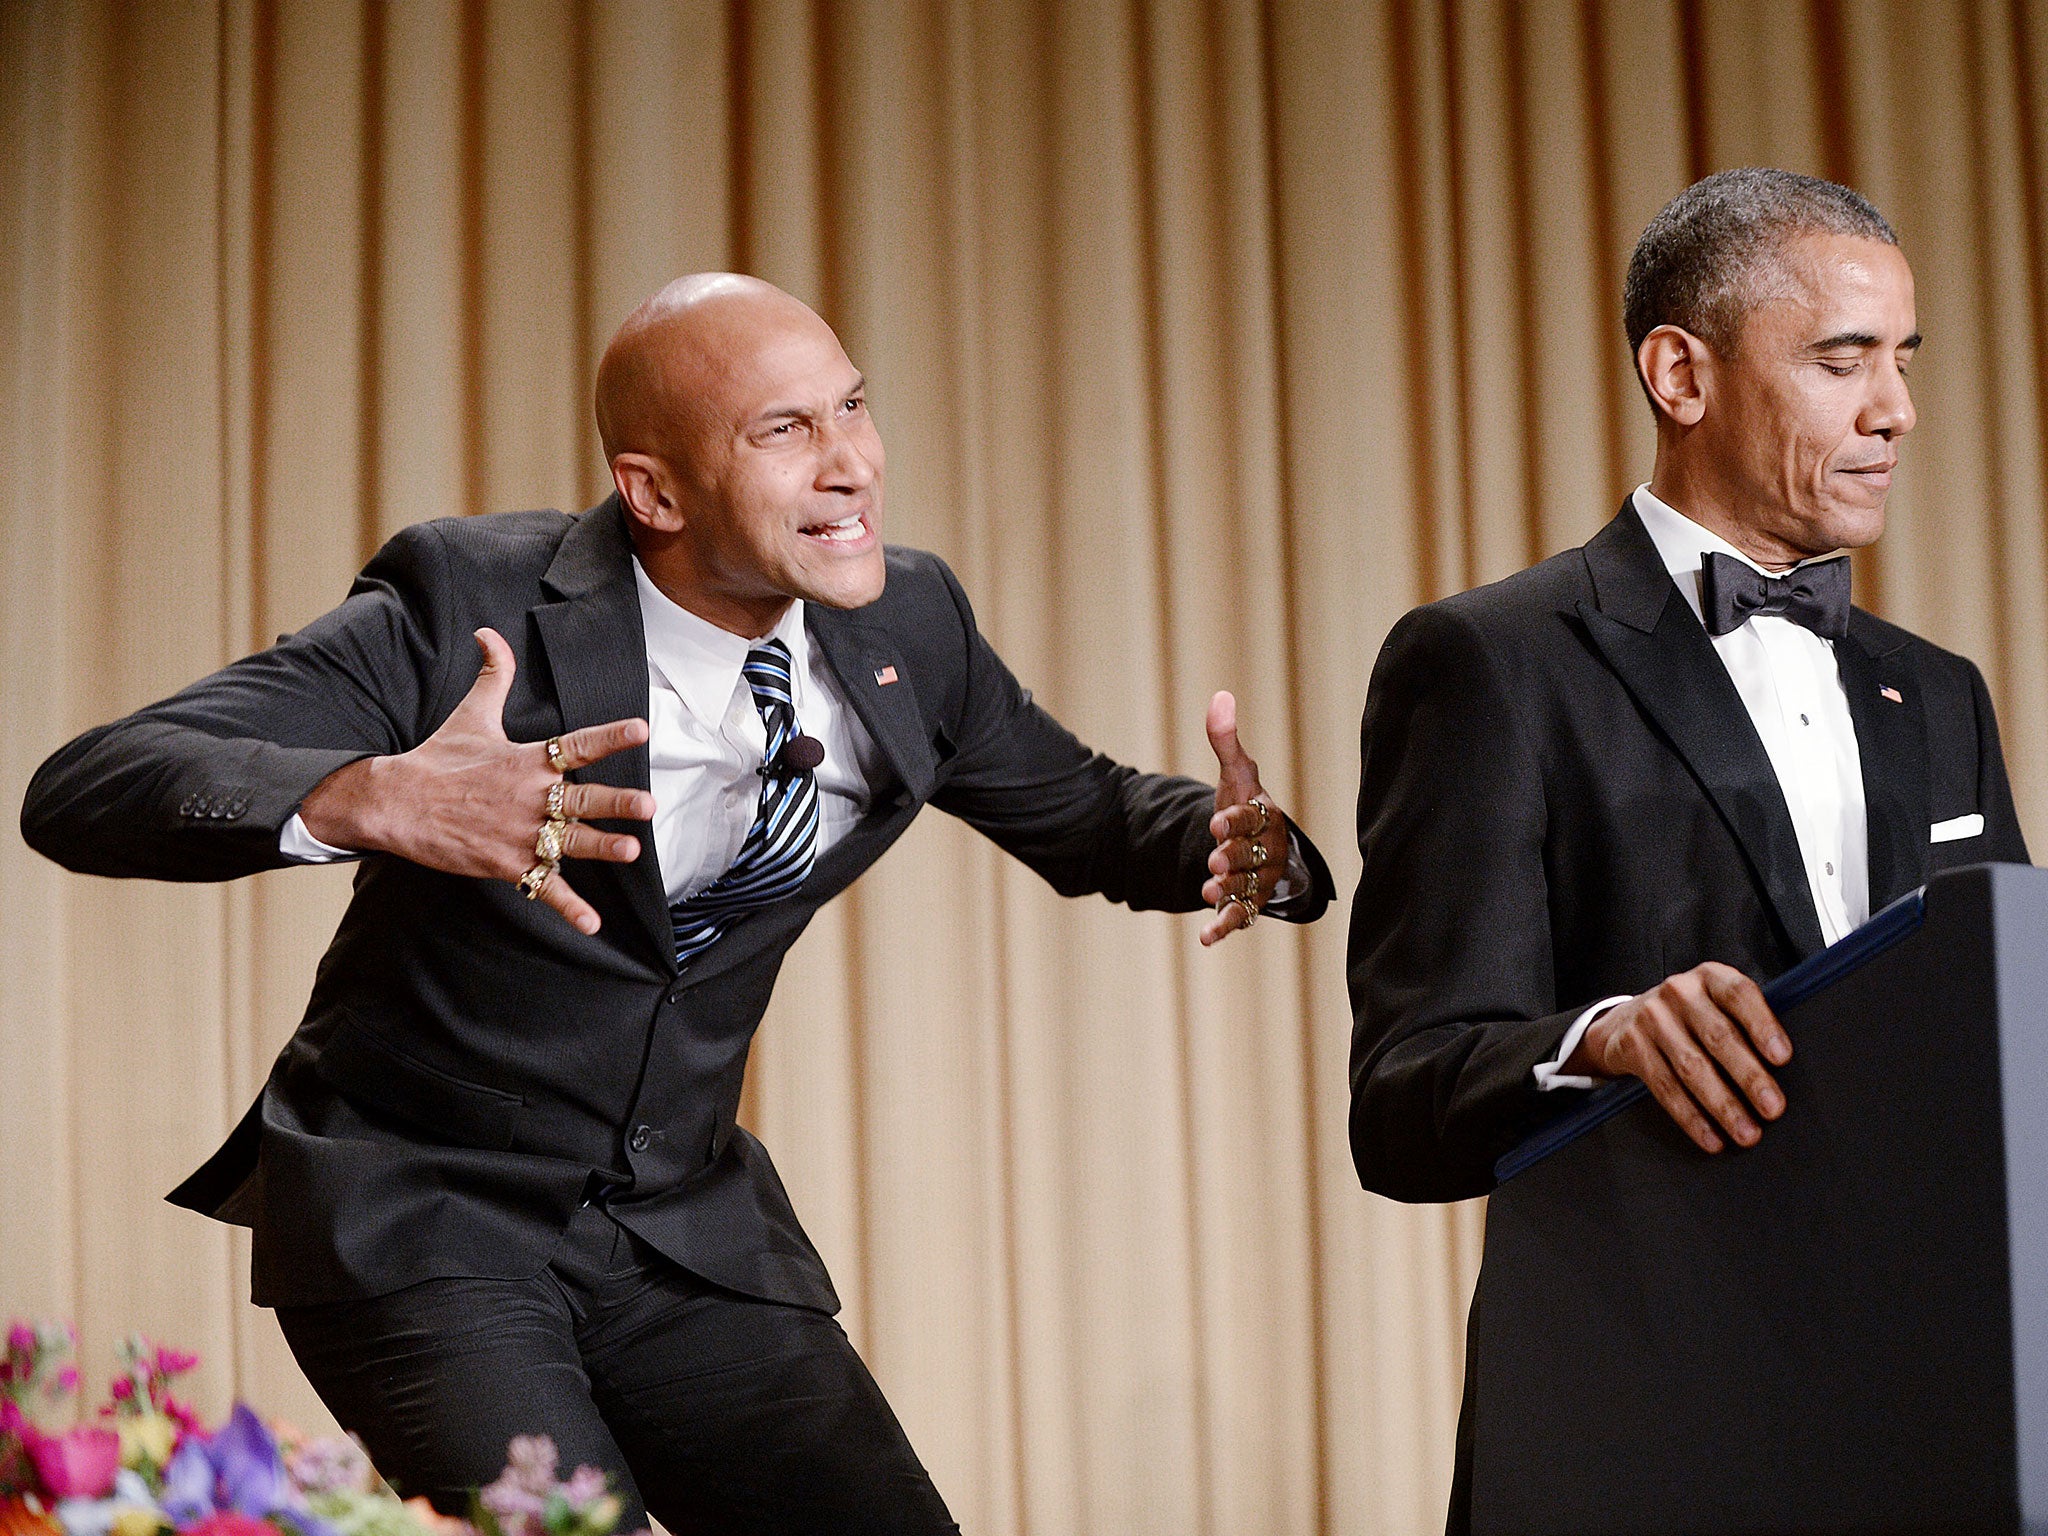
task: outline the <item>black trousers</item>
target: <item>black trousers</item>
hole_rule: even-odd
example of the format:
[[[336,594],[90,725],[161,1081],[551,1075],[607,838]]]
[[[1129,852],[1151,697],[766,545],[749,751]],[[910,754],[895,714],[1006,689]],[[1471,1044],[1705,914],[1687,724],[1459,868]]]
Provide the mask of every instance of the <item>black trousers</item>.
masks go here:
[[[816,1533],[932,1536],[959,1531],[874,1381],[835,1320],[821,1312],[749,1298],[711,1285],[663,1258],[592,1204],[577,1213],[553,1262],[530,1280],[440,1279],[377,1298],[276,1310],[286,1338],[305,1374],[343,1427],[360,1435],[377,1466],[404,1495],[424,1494],[446,1513],[465,1512],[469,1493],[497,1477],[514,1434],[547,1433],[559,1448],[562,1472],[586,1463],[610,1472],[626,1506],[618,1530],[634,1532],[651,1512],[676,1536]]]

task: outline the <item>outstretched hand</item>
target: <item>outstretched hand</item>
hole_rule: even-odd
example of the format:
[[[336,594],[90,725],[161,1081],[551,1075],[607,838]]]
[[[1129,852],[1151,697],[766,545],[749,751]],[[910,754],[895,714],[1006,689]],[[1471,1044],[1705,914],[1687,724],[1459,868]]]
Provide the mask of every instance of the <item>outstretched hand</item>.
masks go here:
[[[504,734],[503,713],[516,668],[512,649],[496,631],[485,627],[475,633],[483,658],[476,681],[461,703],[429,738],[404,754],[364,759],[340,769],[316,786],[299,808],[306,830],[324,843],[354,851],[389,853],[446,873],[516,882],[539,862],[535,843],[548,816],[548,791],[562,778],[543,743],[514,743]],[[567,784],[560,800],[567,826],[561,840],[561,858],[631,863],[640,856],[639,838],[586,827],[583,819],[652,820],[653,796],[645,791],[592,784]],[[648,740],[647,721],[630,718],[568,732],[555,740],[563,768],[577,769]],[[536,897],[588,935],[599,930],[599,916],[556,869],[539,884]]]
[[[1257,766],[1238,741],[1235,697],[1225,690],[1214,695],[1207,710],[1206,731],[1220,766],[1215,812],[1209,827],[1218,844],[1207,862],[1212,875],[1202,888],[1203,899],[1217,910],[1200,934],[1202,945],[1212,945],[1250,923],[1257,911],[1270,900],[1288,865],[1290,844],[1287,820],[1262,789]]]

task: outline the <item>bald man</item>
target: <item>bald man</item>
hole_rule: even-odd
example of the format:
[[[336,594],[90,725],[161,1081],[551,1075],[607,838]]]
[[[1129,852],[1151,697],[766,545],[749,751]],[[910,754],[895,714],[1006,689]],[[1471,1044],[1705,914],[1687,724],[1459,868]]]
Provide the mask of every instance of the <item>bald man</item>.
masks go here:
[[[884,455],[859,375],[824,322],[790,296],[752,279],[712,274],[672,283],[628,319],[600,365],[596,406],[616,494],[585,514],[515,513],[415,525],[378,552],[341,606],[275,646],[62,748],[34,778],[22,817],[31,846],[86,874],[220,880],[290,863],[360,858],[356,888],[298,1029],[228,1143],[171,1198],[254,1231],[253,1283],[321,1396],[396,1484],[453,1511],[498,1472],[513,1434],[551,1433],[566,1464],[593,1463],[617,1477],[629,1530],[651,1512],[675,1532],[939,1532],[957,1529],[876,1386],[833,1319],[838,1300],[760,1142],[734,1123],[746,1057],[783,955],[815,911],[879,857],[927,802],[962,817],[1068,894],[1098,893],[1138,909],[1215,909],[1201,940],[1220,941],[1264,908],[1306,922],[1331,898],[1328,869],[1264,794],[1224,693],[1209,709],[1220,785],[1139,773],[1091,753],[1032,702],[976,629],[964,592],[938,558],[881,544]]]

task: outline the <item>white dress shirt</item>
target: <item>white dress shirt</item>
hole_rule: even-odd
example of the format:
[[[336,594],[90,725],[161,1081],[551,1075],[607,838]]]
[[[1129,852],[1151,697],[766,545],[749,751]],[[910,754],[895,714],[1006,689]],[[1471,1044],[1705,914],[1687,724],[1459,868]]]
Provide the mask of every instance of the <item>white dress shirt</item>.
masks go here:
[[[820,741],[826,755],[815,771],[819,795],[818,855],[844,837],[867,811],[871,785],[888,782],[887,763],[841,692],[825,657],[809,645],[802,600],[794,600],[771,634],[752,641],[730,633],[671,601],[633,560],[648,655],[650,788],[655,799],[654,840],[666,894],[671,903],[702,891],[732,866],[758,813],[767,728],[741,669],[749,650],[771,638],[782,640],[791,653],[796,717],[803,732]]]
[[[1869,917],[1866,805],[1857,740],[1832,643],[1788,618],[1758,615],[1712,641],[1764,746],[1789,810],[1824,939],[1832,945]],[[1697,619],[1702,613],[1700,583],[1705,554],[1718,551],[1763,572],[1763,568],[1724,539],[1661,501],[1644,484],[1634,492],[1633,503],[1672,578]],[[1597,1002],[1576,1020],[1553,1060],[1534,1069],[1543,1089],[1595,1086],[1595,1079],[1560,1072],[1592,1021],[1627,997]]]

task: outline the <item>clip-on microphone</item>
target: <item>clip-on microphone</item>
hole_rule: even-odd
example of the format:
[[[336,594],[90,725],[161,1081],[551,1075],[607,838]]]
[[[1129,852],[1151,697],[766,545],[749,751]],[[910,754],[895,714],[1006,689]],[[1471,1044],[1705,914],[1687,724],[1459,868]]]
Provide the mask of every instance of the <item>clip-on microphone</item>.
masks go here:
[[[756,770],[763,779],[786,776],[794,776],[813,770],[823,762],[826,750],[818,740],[805,734],[800,734],[787,741],[778,756]]]

